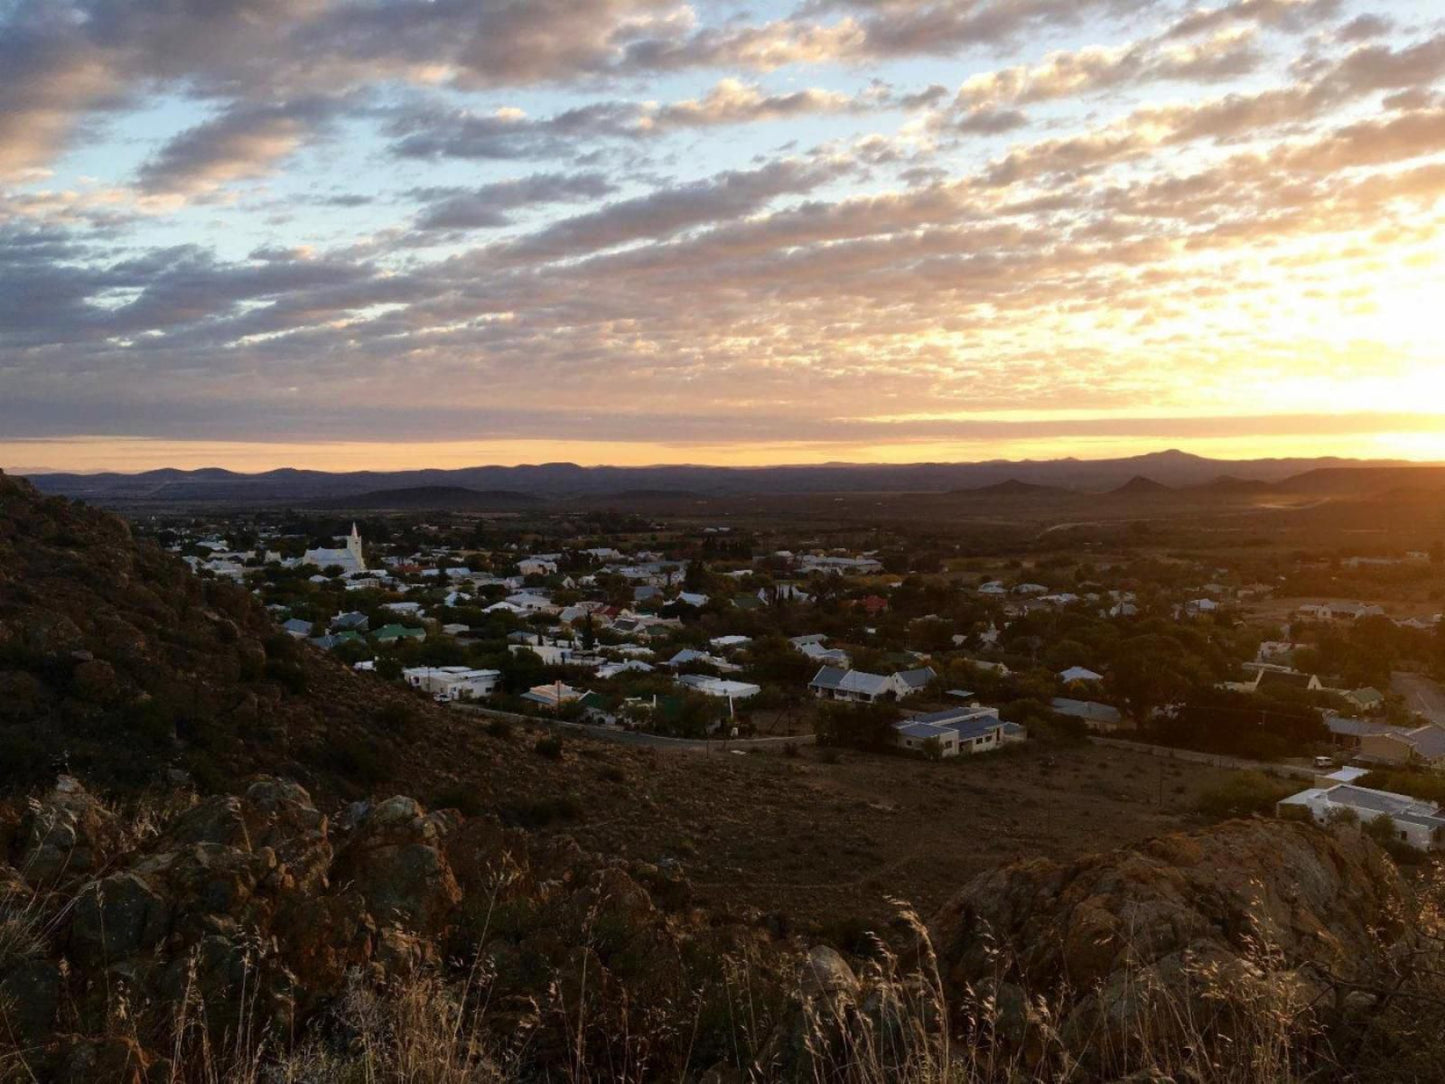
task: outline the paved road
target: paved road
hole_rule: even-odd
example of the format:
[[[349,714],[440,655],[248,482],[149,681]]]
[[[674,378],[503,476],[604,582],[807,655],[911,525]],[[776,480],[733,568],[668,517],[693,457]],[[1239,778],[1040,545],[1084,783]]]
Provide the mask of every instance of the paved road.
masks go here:
[[[1408,707],[1424,715],[1436,725],[1445,727],[1445,689],[1438,683],[1423,675],[1400,672],[1392,674],[1392,690],[1405,698]]]

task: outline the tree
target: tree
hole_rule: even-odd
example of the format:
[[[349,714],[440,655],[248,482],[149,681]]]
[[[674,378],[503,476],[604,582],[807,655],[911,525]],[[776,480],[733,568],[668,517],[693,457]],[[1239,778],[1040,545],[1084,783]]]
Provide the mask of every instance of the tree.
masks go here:
[[[1141,725],[1148,722],[1155,709],[1173,702],[1183,696],[1195,682],[1182,646],[1173,638],[1150,634],[1124,641],[1115,655],[1107,679],[1109,688],[1118,699],[1126,712]]]
[[[875,751],[890,748],[894,745],[894,724],[901,716],[900,710],[892,703],[860,704],[833,703],[824,706],[820,711],[815,722],[815,732],[818,743],[823,746],[841,746]]]

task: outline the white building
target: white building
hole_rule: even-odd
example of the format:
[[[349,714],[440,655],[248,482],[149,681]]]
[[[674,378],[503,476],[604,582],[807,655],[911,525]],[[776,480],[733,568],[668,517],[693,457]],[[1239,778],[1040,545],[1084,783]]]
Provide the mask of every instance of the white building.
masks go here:
[[[1324,823],[1343,812],[1352,812],[1364,825],[1373,822],[1382,816],[1388,817],[1398,840],[1421,850],[1435,850],[1445,841],[1445,820],[1437,804],[1400,794],[1361,787],[1348,783],[1339,783],[1328,787],[1308,789],[1278,802],[1277,809],[1283,816],[1300,809],[1307,810],[1315,821]]]
[[[408,684],[440,699],[457,700],[469,700],[490,696],[496,691],[501,681],[501,672],[496,670],[474,669],[461,666],[419,667],[405,669],[402,676]]]
[[[344,547],[339,549],[318,549],[306,551],[300,561],[300,565],[313,565],[323,569],[333,566],[338,566],[347,574],[367,571],[363,553],[363,543],[354,522],[350,535],[346,538]]]

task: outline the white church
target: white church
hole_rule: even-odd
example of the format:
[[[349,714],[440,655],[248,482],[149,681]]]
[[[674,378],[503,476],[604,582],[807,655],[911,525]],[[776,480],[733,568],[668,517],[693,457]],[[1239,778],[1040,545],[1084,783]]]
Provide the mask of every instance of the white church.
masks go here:
[[[303,565],[313,565],[322,569],[334,566],[340,566],[345,574],[367,571],[367,567],[364,558],[362,541],[355,523],[353,522],[352,531],[346,539],[344,548],[307,550],[298,564]]]

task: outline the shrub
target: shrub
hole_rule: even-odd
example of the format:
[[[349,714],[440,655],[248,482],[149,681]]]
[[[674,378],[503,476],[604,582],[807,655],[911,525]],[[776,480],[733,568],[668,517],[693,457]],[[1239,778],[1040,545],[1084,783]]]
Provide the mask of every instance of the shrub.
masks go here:
[[[507,720],[499,718],[493,718],[485,725],[485,732],[492,737],[502,739],[510,738],[513,731],[512,724]]]
[[[485,812],[486,808],[478,796],[475,790],[460,784],[454,784],[438,792],[430,803],[433,809],[455,809],[470,817],[477,816]]]
[[[582,820],[584,809],[582,802],[575,794],[564,795],[508,804],[501,808],[500,812],[503,822],[511,826],[526,828],[542,828],[557,822],[569,822]]]
[[[559,735],[545,735],[538,738],[534,745],[534,751],[538,754],[552,760],[561,760],[564,752],[564,745],[562,739]]]
[[[1280,800],[1301,790],[1299,782],[1282,779],[1272,779],[1257,771],[1247,771],[1233,774],[1223,781],[1205,790],[1198,800],[1199,810],[1208,816],[1219,818],[1232,817],[1271,812]]]

